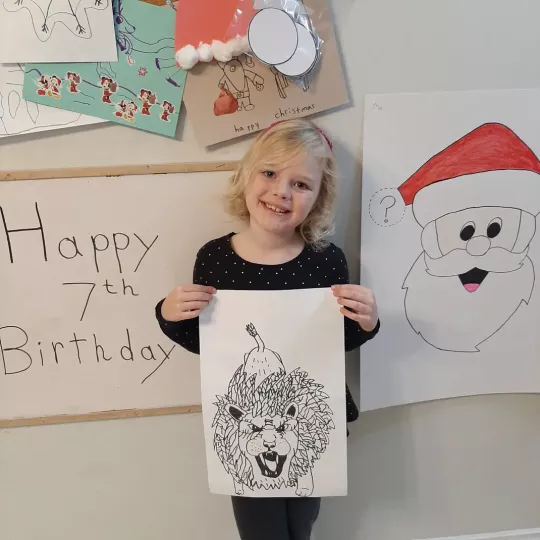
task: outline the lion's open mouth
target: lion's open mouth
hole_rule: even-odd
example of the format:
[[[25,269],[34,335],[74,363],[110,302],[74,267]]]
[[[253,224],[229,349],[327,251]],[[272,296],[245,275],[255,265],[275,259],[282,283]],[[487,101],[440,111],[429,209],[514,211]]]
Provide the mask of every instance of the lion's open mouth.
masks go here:
[[[274,451],[267,451],[256,456],[256,460],[263,476],[271,478],[276,478],[280,476],[287,458],[287,455],[280,455]]]

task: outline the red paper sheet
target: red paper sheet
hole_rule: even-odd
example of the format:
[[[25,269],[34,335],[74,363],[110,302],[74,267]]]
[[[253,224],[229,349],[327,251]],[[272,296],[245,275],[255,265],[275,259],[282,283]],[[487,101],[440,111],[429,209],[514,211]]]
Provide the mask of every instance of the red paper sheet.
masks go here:
[[[225,41],[246,35],[250,21],[256,12],[253,7],[252,0],[178,0],[177,7],[175,42],[175,49],[178,50],[187,45],[193,45],[196,49],[202,42],[211,45],[213,40]],[[229,31],[235,15],[234,28]]]

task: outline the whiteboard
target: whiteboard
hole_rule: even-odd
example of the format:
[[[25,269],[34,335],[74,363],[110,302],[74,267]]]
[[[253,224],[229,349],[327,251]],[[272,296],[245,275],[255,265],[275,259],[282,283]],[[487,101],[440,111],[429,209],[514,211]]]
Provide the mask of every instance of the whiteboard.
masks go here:
[[[223,211],[221,197],[230,172],[174,174],[0,182],[0,420],[86,414],[105,411],[175,407],[201,403],[198,357],[170,341],[161,331],[155,317],[155,304],[177,284],[191,282],[194,259],[199,248],[207,241],[235,229]]]

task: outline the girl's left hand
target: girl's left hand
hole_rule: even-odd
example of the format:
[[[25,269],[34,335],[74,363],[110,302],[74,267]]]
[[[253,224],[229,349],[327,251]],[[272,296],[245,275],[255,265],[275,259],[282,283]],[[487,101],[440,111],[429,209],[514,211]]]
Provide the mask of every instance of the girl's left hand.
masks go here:
[[[368,332],[372,331],[376,327],[378,319],[378,313],[376,301],[373,292],[368,288],[353,284],[333,285],[332,287],[334,294],[337,298],[338,303],[343,306],[341,309],[342,314],[357,322],[361,328]]]

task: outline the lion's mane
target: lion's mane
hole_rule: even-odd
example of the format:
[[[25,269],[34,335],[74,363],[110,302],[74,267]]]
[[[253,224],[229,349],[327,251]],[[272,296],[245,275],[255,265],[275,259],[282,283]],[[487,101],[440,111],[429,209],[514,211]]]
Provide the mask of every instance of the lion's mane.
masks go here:
[[[325,450],[329,443],[329,433],[335,427],[332,417],[333,413],[327,402],[328,396],[323,390],[323,386],[308,378],[308,373],[297,369],[289,373],[272,373],[255,388],[255,375],[248,378],[241,365],[236,371],[229,383],[227,395],[218,396],[215,404],[218,408],[212,424],[214,431],[213,446],[226,471],[238,482],[253,488],[254,478],[251,463],[239,448],[239,425],[224,408],[228,404],[234,404],[255,416],[266,415],[281,415],[288,405],[294,402],[299,406],[298,423],[298,449],[291,461],[289,472],[289,486],[295,486],[298,478],[305,475]]]

